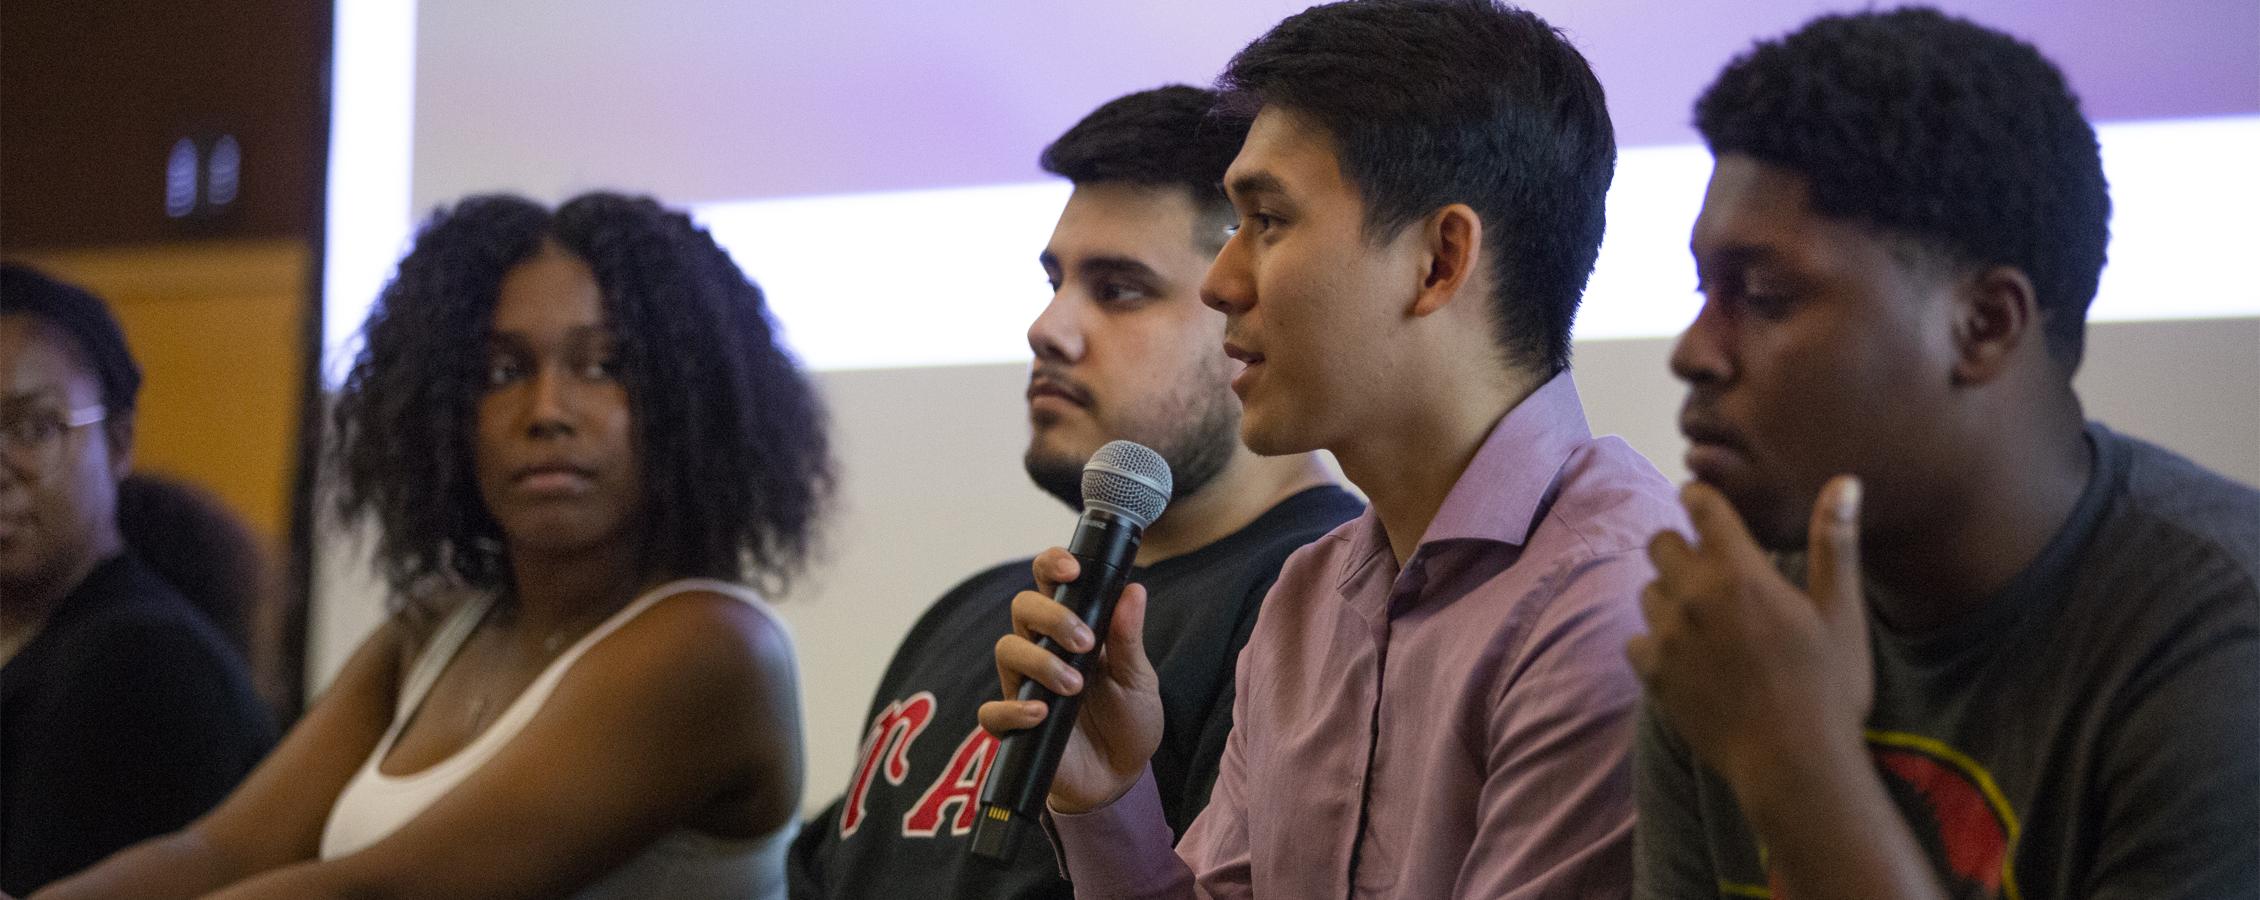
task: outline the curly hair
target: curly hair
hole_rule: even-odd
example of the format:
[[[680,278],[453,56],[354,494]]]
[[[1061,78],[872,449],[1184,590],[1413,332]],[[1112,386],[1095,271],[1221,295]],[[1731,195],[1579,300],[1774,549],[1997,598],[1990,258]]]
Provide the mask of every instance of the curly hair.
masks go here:
[[[1229,218],[1230,205],[1220,186],[1224,174],[1246,138],[1248,119],[1212,115],[1218,96],[1214,91],[1183,85],[1168,85],[1115,98],[1084,117],[1042,151],[1038,164],[1046,172],[1066,178],[1074,184],[1121,183],[1182,188],[1188,191],[1204,219]],[[1225,236],[1222,228],[1204,228],[1196,239],[1212,254],[1220,248]]]
[[[410,608],[455,585],[507,595],[508,561],[501,530],[481,501],[473,466],[475,412],[493,313],[504,275],[552,242],[587,263],[595,273],[608,325],[616,334],[649,520],[641,527],[641,560],[654,574],[746,580],[778,592],[808,563],[816,522],[830,498],[833,481],[823,410],[814,390],[780,341],[761,292],[702,228],[650,199],[591,192],[552,210],[507,194],[471,197],[430,217],[363,327],[364,344],[334,408],[335,457],[342,483],[338,509],[349,518],[367,513],[378,527],[378,564],[399,598]]]
[[[1695,123],[1714,155],[1738,154],[1795,171],[1808,180],[1812,208],[1823,216],[1865,224],[1911,240],[1961,266],[2015,266],[2032,279],[2050,353],[2061,363],[2075,369],[2082,354],[2085,318],[2105,260],[2110,203],[2096,136],[2059,70],[2028,43],[1931,8],[1824,16],[1777,40],[1762,42],[1733,61],[1695,103]]]
[[[1333,137],[1342,173],[1361,193],[1369,236],[1390,235],[1449,203],[1466,203],[1483,221],[1485,254],[1496,282],[1492,304],[1498,343],[1510,361],[1550,376],[1569,366],[1573,322],[1605,231],[1605,196],[1613,178],[1616,145],[1602,87],[1583,56],[1560,32],[1534,14],[1487,0],[1350,0],[1316,6],[1288,18],[1233,57],[1218,82],[1226,112],[1252,116],[1265,104],[1287,108],[1317,123]]]

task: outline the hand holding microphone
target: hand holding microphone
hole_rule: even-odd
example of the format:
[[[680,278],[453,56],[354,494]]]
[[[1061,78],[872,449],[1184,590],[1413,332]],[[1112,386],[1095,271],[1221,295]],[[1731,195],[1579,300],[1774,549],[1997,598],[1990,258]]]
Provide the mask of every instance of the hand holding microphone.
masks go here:
[[[1142,586],[1123,587],[1144,528],[1159,515],[1169,497],[1171,481],[1167,467],[1153,451],[1125,440],[1103,446],[1084,470],[1085,510],[1068,548],[1047,550],[1033,564],[1039,590],[1020,593],[1012,602],[1013,632],[997,643],[996,658],[1005,698],[979,708],[981,726],[1004,739],[983,786],[971,852],[994,859],[1010,858],[1028,821],[1041,813],[1047,799],[1060,811],[1079,812],[1113,802],[1134,783],[1160,742],[1163,719],[1157,679],[1141,644],[1146,597]]]

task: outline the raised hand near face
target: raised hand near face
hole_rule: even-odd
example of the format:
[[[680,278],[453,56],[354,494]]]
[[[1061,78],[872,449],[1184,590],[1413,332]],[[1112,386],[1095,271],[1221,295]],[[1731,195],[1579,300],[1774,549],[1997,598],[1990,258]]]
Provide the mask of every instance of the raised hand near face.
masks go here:
[[[1859,563],[1860,482],[1848,475],[1834,478],[1822,488],[1809,522],[1807,589],[1800,590],[1777,571],[1722,493],[1706,484],[1690,483],[1681,493],[1699,542],[1691,546],[1681,533],[1666,530],[1653,537],[1648,552],[1659,576],[1641,594],[1650,633],[1628,641],[1626,654],[1645,683],[1651,703],[1703,761],[1741,791],[1766,770],[1802,759],[1862,753],[1862,729],[1873,703],[1873,673]]]

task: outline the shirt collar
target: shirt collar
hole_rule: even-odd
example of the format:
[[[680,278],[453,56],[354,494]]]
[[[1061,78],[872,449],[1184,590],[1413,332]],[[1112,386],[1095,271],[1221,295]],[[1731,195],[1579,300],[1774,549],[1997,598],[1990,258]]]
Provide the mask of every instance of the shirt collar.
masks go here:
[[[1537,515],[1550,494],[1560,470],[1577,449],[1592,439],[1573,378],[1565,369],[1510,410],[1492,431],[1443,502],[1420,543],[1473,539],[1521,546],[1535,526]]]
[[[1575,451],[1591,440],[1591,433],[1572,374],[1564,369],[1515,406],[1496,424],[1450,491],[1420,541],[1419,548],[1446,541],[1475,540],[1520,546],[1527,540],[1563,466]],[[1376,554],[1388,552],[1386,535],[1374,510],[1369,507],[1359,520],[1350,559],[1353,569]]]

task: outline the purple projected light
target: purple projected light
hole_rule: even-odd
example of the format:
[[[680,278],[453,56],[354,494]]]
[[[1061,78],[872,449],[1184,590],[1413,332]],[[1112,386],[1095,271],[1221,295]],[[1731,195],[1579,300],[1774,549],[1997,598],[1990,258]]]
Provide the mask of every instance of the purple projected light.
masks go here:
[[[1034,170],[1035,150],[1102,100],[1167,81],[1204,83],[1238,47],[1300,3],[1065,5],[1018,1],[915,7],[846,0],[822,5],[703,3],[656,17],[569,15],[537,0],[411,5],[379,0],[338,0],[326,289],[327,372],[340,375],[351,336],[404,245],[415,213],[467,193],[508,189],[551,201],[596,186],[651,192],[692,207],[766,289],[796,348],[816,368],[850,368],[1025,361],[1024,324],[1045,295],[1033,259],[1056,217],[1066,187]],[[1954,3],[1951,10],[2028,37],[2059,61],[2098,120],[2101,128],[2115,207],[2111,259],[2093,315],[2097,320],[2260,315],[2260,273],[2248,248],[2260,245],[2260,114],[2259,3],[2211,0],[2155,9],[2089,0],[2040,8],[2012,0]],[[1579,324],[1580,339],[1672,335],[1696,309],[1685,242],[1710,164],[1686,125],[1692,95],[1755,36],[1778,34],[1830,6],[1801,2],[1532,4],[1582,45],[1607,86],[1623,149],[1610,204],[1610,230]]]

